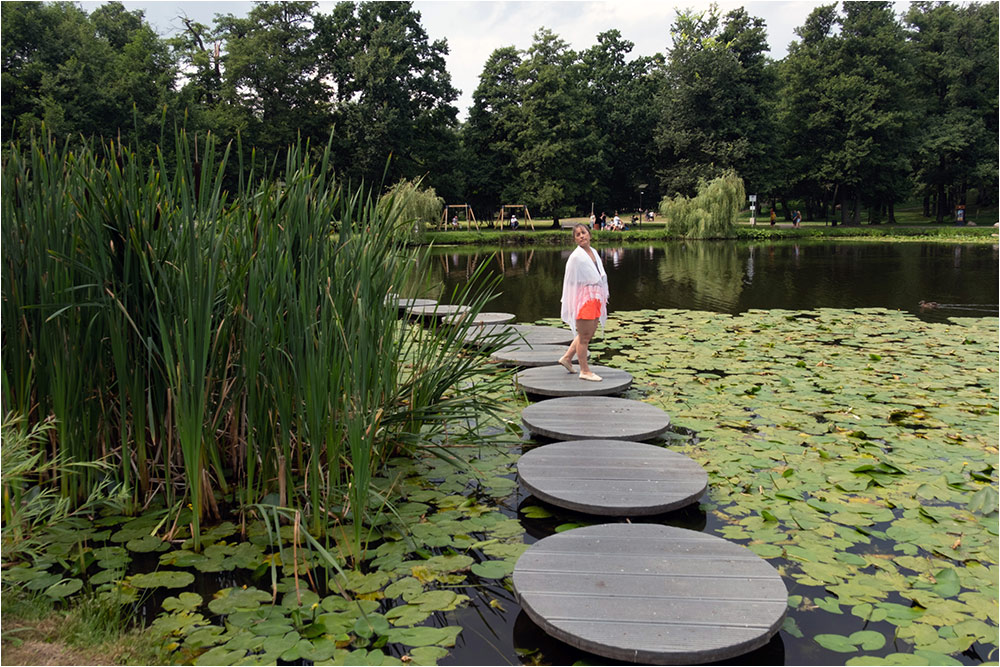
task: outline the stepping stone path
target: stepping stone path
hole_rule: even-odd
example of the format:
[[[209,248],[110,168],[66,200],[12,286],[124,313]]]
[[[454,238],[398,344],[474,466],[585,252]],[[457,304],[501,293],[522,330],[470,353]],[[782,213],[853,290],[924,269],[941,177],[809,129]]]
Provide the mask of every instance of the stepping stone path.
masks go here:
[[[471,325],[480,325],[503,324],[511,322],[515,319],[515,315],[511,313],[493,312],[481,312],[471,320]],[[458,323],[466,319],[466,315],[460,314],[448,315],[442,318],[443,321],[449,323]]]
[[[506,346],[494,352],[491,358],[506,366],[536,367],[557,365],[558,360],[567,350],[567,345],[530,345],[522,343]]]
[[[516,561],[513,579],[515,593],[526,614],[550,635],[580,649],[613,659],[647,664],[695,664],[736,657],[767,644],[781,626],[787,610],[787,590],[779,573],[769,563],[746,548],[701,532],[654,524],[617,523],[571,529],[539,540]],[[523,487],[538,498],[558,507],[603,516],[640,516],[666,512],[697,501],[707,487],[707,474],[696,461],[665,448],[633,441],[655,439],[669,428],[669,416],[657,407],[638,401],[604,396],[626,390],[633,382],[629,373],[601,366],[591,367],[604,381],[587,382],[557,365],[541,365],[516,374],[517,385],[528,393],[556,397],[524,407],[521,420],[530,433],[564,441],[541,446],[520,457],[517,474]],[[523,365],[555,363],[566,349],[561,346],[525,353],[534,346],[512,344],[494,353],[493,358]]]
[[[471,328],[465,338],[466,343],[482,346],[499,343],[502,336],[507,336],[506,343],[511,344],[546,345],[570,345],[575,335],[569,330],[556,327],[529,325],[494,325],[490,326]]]
[[[694,664],[733,658],[765,645],[779,629],[787,611],[787,590],[777,570],[746,548],[708,534],[657,524],[614,523],[573,529],[544,538],[531,546],[517,561],[512,577],[519,604],[533,621],[552,636],[578,648],[616,660],[654,664]],[[509,344],[493,353],[493,358],[503,363],[537,367],[516,374],[518,386],[530,393],[557,397],[528,406],[522,412],[522,422],[531,433],[563,441],[534,449],[520,458],[517,471],[522,485],[539,499],[560,507],[598,515],[633,516],[663,513],[698,500],[707,486],[707,474],[695,461],[664,448],[633,441],[653,439],[669,428],[669,416],[657,407],[638,401],[603,396],[624,391],[632,384],[630,373],[593,365],[603,382],[586,382],[555,364],[573,338],[571,331],[554,327],[504,324],[507,314],[482,313],[466,335],[466,344],[491,345],[506,333]],[[439,305],[433,300],[390,297],[412,316],[461,318],[466,306]]]
[[[644,441],[652,439],[664,433],[669,426],[669,418],[667,414],[654,406],[638,401],[628,399],[586,396],[575,396],[545,400],[522,409],[522,422],[533,433],[558,440],[602,439]]]
[[[685,529],[653,524],[626,524],[616,523],[577,528],[550,536],[532,545],[517,561],[512,579],[520,604],[528,616],[549,634],[573,646],[611,659],[650,664],[695,664],[735,657],[765,645],[781,626],[787,610],[787,590],[778,571],[748,549],[717,537]]]
[[[696,502],[707,487],[707,474],[700,465],[688,457],[659,446],[626,441],[591,439],[555,443],[538,447],[521,456],[517,464],[517,471],[521,484],[536,497],[553,505],[576,511],[603,516],[637,516],[659,514]]]
[[[607,367],[591,365],[591,370],[602,378],[602,382],[593,382],[580,379],[578,372],[569,373],[560,365],[531,368],[516,374],[515,381],[522,390],[532,394],[561,397],[576,396],[594,396],[619,394],[628,389],[632,382],[632,376],[627,372]]]
[[[433,303],[434,304],[416,305],[411,305],[406,310],[409,316],[416,318],[430,317],[441,318],[458,314],[463,313],[469,310],[469,306],[457,305],[448,305]]]

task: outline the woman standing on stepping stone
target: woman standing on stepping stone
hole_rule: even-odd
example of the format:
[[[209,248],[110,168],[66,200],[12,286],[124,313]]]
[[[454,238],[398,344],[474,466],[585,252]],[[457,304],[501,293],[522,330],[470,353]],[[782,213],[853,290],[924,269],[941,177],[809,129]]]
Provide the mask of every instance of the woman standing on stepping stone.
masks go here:
[[[591,371],[587,362],[589,343],[597,329],[598,323],[603,327],[607,319],[608,279],[600,257],[590,245],[591,236],[586,224],[576,224],[573,228],[573,237],[578,247],[571,254],[566,265],[561,303],[561,318],[570,328],[576,336],[567,351],[558,361],[568,372],[573,373],[572,360],[576,355],[580,368],[580,379],[598,382],[603,379]]]

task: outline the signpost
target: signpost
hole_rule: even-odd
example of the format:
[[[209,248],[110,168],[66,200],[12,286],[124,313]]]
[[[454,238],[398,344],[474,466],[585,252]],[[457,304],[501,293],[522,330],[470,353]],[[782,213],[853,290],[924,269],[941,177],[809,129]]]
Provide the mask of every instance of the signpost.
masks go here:
[[[756,194],[749,194],[749,200],[751,203],[750,207],[751,217],[750,224],[755,227],[756,225],[755,213],[757,196]]]

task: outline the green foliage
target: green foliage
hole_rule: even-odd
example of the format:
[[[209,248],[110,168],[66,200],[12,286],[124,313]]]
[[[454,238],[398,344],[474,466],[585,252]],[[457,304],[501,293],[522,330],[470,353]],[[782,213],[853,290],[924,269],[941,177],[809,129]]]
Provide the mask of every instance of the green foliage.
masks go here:
[[[700,186],[697,197],[690,198],[679,195],[674,198],[665,198],[660,205],[660,213],[667,219],[667,233],[673,236],[688,238],[730,238],[735,234],[737,216],[746,196],[742,179],[731,171]]]
[[[405,248],[410,205],[435,198],[408,185],[377,204],[365,190],[349,192],[333,181],[330,150],[314,161],[302,146],[290,147],[280,180],[258,180],[252,171],[240,180],[236,194],[223,189],[227,155],[216,152],[213,138],[197,142],[181,132],[174,146],[179,165],[173,169],[161,154],[151,166],[116,143],[68,154],[49,141],[34,142],[27,153],[13,146],[3,167],[3,243],[16,251],[3,254],[5,337],[3,373],[4,402],[59,419],[53,447],[67,460],[92,462],[111,449],[120,463],[117,474],[133,507],[155,499],[177,509],[185,498],[192,504],[193,548],[199,550],[201,518],[214,512],[217,498],[233,493],[236,501],[248,506],[274,493],[278,504],[301,511],[314,534],[325,540],[327,514],[353,519],[355,553],[361,553],[363,519],[384,509],[385,499],[369,482],[392,456],[436,445],[446,432],[451,440],[474,436],[464,425],[483,408],[479,390],[451,393],[485,362],[461,353],[466,324],[431,330],[401,325],[394,293],[425,288],[413,273],[417,257]],[[59,471],[60,495],[72,506],[103,487],[91,468],[76,476]],[[489,286],[476,277],[450,298],[479,310],[489,297]],[[185,474],[176,478],[169,469],[173,456],[183,463]],[[155,530],[148,526],[122,541],[143,539]],[[158,549],[153,540],[129,548]],[[48,454],[41,453],[37,465],[49,465]]]
[[[440,221],[445,204],[444,199],[436,195],[434,188],[420,188],[421,180],[405,181],[395,183],[379,201],[379,206],[385,209],[387,217],[398,218],[405,229],[412,230],[407,239],[418,242],[423,241],[428,224],[433,225]]]

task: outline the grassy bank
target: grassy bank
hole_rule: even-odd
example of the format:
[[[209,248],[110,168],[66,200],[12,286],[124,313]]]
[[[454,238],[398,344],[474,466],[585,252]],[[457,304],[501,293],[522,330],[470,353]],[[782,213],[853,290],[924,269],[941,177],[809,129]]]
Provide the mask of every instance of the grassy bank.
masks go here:
[[[852,227],[830,226],[814,223],[805,225],[797,229],[786,226],[738,226],[733,236],[726,240],[755,240],[759,241],[809,239],[920,241],[929,242],[987,243],[996,241],[998,231],[992,227],[957,227],[949,225],[885,225]],[[544,228],[539,225],[535,230],[518,230],[484,229],[477,231],[428,231],[423,242],[437,245],[505,245],[510,246],[533,245],[573,245],[569,230]],[[663,223],[646,223],[641,228],[624,231],[593,231],[595,244],[639,242],[646,241],[679,240],[677,236],[671,236]]]

